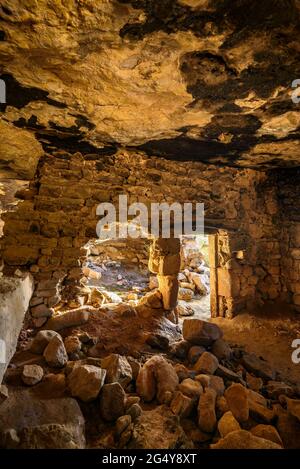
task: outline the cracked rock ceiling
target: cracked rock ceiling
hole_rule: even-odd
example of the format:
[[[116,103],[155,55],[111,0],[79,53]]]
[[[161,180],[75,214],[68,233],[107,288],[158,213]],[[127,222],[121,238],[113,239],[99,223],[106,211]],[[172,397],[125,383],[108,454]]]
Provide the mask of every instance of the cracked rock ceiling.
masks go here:
[[[217,164],[255,168],[288,168],[300,166],[300,105],[292,101],[292,81],[300,78],[300,0],[131,0],[0,0],[0,78],[6,82],[8,104],[0,106],[0,177],[6,178],[32,179],[39,157],[47,150],[58,148],[102,155],[112,155],[120,148],[132,149],[172,159],[201,161]]]

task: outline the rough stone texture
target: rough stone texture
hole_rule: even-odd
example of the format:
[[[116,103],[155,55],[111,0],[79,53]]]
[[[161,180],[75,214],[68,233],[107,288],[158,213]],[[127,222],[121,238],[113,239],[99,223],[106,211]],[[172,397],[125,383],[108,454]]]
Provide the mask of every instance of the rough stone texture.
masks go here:
[[[251,433],[256,436],[262,438],[272,441],[277,444],[283,446],[282,440],[281,439],[276,428],[270,425],[265,425],[261,424],[251,428]]]
[[[219,440],[216,444],[212,444],[210,447],[213,449],[283,449],[280,445],[272,441],[255,436],[251,433],[247,431],[243,430],[238,430],[227,434],[224,438]]]
[[[122,387],[119,383],[111,383],[109,384],[105,384],[102,388],[100,398],[100,412],[102,417],[107,421],[112,421],[116,420],[125,413],[125,393]]]
[[[105,378],[106,383],[110,383],[117,382],[121,384],[124,388],[132,379],[132,369],[126,357],[116,354],[112,354],[102,360],[101,361],[101,367],[106,370],[106,380]]]
[[[218,430],[222,438],[223,438],[229,433],[233,431],[240,430],[240,426],[238,422],[233,415],[232,412],[228,411],[228,412],[224,413],[218,423]],[[259,436],[261,435],[257,435],[255,436]]]
[[[220,328],[216,325],[199,319],[186,319],[183,323],[183,335],[184,339],[194,344],[206,346],[211,344],[213,342],[218,339],[222,336],[222,332]]]
[[[247,421],[249,417],[249,410],[248,393],[245,387],[238,383],[235,383],[225,390],[225,397],[228,404],[229,408],[234,416],[238,422],[242,423]]]
[[[213,375],[216,370],[217,370],[219,363],[217,357],[215,357],[212,353],[208,352],[204,352],[197,361],[194,366],[194,370],[199,373],[201,373]]]
[[[79,448],[85,448],[84,423],[84,419],[78,404],[75,399],[69,398],[43,399],[36,397],[30,389],[14,390],[11,389],[9,398],[0,406],[0,412],[1,426],[2,430],[14,428],[19,435],[25,428],[28,432],[34,434],[36,430],[30,430],[33,428],[55,424],[63,427],[64,431],[71,435],[72,439]],[[46,434],[44,430],[41,429],[41,434]],[[45,440],[43,436],[43,444],[45,444]],[[41,448],[45,447],[41,445]]]
[[[274,370],[272,370],[271,366],[265,361],[261,359],[254,354],[248,354],[248,353],[243,355],[242,362],[246,369],[253,372],[257,375],[263,378],[271,380],[274,378]]]
[[[174,414],[179,416],[180,417],[185,418],[189,417],[193,409],[194,403],[192,397],[188,397],[188,395],[179,391],[177,392],[176,392],[173,399],[170,404],[170,408]]]
[[[67,363],[68,359],[68,358],[62,338],[58,335],[52,338],[49,343],[46,347],[44,351],[43,355],[46,361],[50,366],[55,367],[62,367]]]
[[[216,391],[208,387],[201,396],[198,405],[198,424],[200,429],[204,432],[211,433],[215,430],[217,423],[216,415],[215,411],[216,397]]]
[[[72,396],[80,398],[83,402],[88,402],[96,399],[104,383],[106,375],[106,371],[98,367],[91,365],[84,365],[75,367],[68,377],[68,385],[70,389]]]
[[[34,385],[38,383],[42,380],[44,373],[43,369],[41,366],[37,365],[25,365],[22,372],[22,380],[25,384],[30,386]]]
[[[54,336],[58,336],[58,333],[54,331],[50,330],[45,330],[41,331],[38,331],[38,332],[34,338],[30,346],[30,351],[33,353],[38,354],[42,354],[44,351],[46,347]]]
[[[0,296],[0,348],[1,352],[0,367],[0,384],[1,384],[4,373],[15,351],[19,334],[22,326],[25,313],[28,307],[31,296],[33,292],[33,281],[31,275],[27,275],[23,278],[11,278],[1,277]]]
[[[179,384],[178,389],[185,395],[193,399],[199,399],[199,398],[203,391],[203,389],[200,383],[190,378],[186,378],[188,379],[185,379]]]

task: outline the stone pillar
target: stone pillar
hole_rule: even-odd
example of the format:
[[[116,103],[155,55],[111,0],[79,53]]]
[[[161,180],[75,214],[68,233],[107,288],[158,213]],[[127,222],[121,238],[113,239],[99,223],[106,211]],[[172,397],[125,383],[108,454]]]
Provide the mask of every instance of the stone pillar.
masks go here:
[[[178,274],[180,270],[181,259],[180,252],[180,242],[179,238],[156,238],[153,242],[150,248],[150,254],[148,267],[151,272],[157,274],[159,288],[158,288],[162,296],[164,309],[168,310],[172,310],[177,306],[178,288],[179,290]]]

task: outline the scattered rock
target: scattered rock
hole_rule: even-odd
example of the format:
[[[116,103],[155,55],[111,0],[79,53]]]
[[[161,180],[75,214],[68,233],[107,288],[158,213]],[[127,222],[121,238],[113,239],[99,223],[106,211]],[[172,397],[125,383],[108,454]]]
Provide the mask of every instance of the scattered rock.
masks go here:
[[[207,374],[213,375],[218,367],[219,363],[217,357],[215,357],[212,353],[208,352],[204,352],[200,357],[194,366],[194,370],[197,372]]]
[[[179,302],[176,308],[176,310],[180,317],[181,316],[185,317],[186,316],[192,316],[195,314],[193,308],[189,305],[188,305],[183,302]]]
[[[218,423],[218,429],[221,436],[223,438],[229,433],[233,431],[240,430],[240,426],[238,422],[233,415],[231,411],[227,411],[229,412],[224,413]]]
[[[135,380],[136,380],[138,375],[141,368],[141,366],[139,362],[135,358],[128,356],[127,355],[127,360],[131,367],[132,373],[132,379]]]
[[[125,404],[125,408],[126,410],[130,408],[133,404],[141,402],[140,401],[140,397],[138,396],[127,396],[126,399]]]
[[[172,344],[171,351],[173,355],[180,359],[184,359],[187,357],[190,347],[190,343],[187,341],[183,339],[184,340],[181,340]]]
[[[152,334],[147,337],[146,342],[149,345],[153,348],[159,349],[162,350],[168,350],[169,346],[169,340],[167,337],[160,334]]]
[[[248,373],[246,373],[246,380],[248,387],[254,391],[260,391],[263,385],[263,381],[261,378],[257,377],[254,376]]]
[[[251,428],[251,433],[256,436],[264,439],[272,441],[277,444],[281,446],[283,446],[282,440],[275,427],[270,425],[269,425],[260,424],[256,426]]]
[[[186,418],[189,417],[193,409],[194,404],[194,400],[186,395],[179,391],[175,392],[174,396],[170,404],[170,407],[172,411],[175,415],[177,415],[182,418]]]
[[[77,336],[68,336],[64,341],[65,348],[68,355],[76,354],[79,352],[80,352],[82,344],[80,340]]]
[[[249,399],[249,407],[250,415],[253,419],[259,423],[266,423],[268,424],[272,422],[275,416],[274,411],[271,410],[255,401],[251,399]]]
[[[161,356],[158,355],[148,359],[141,369],[136,383],[138,394],[147,402],[153,400],[156,395],[160,403],[165,402],[165,399],[170,397],[168,393],[173,393],[177,387],[179,383],[178,377],[173,367]]]
[[[248,371],[252,372],[260,377],[264,379],[273,380],[274,378],[274,371],[269,364],[265,361],[261,359],[254,354],[245,353],[242,358],[242,363]]]
[[[185,340],[187,340],[193,344],[198,345],[206,346],[211,345],[215,341],[221,338],[223,334],[220,328],[215,324],[200,320],[201,319],[185,319],[183,322],[183,336]]]
[[[49,366],[54,367],[62,367],[67,363],[68,359],[68,358],[62,338],[58,335],[52,338],[46,347],[43,354],[44,357]]]
[[[273,381],[269,381],[266,387],[265,388],[269,398],[274,399],[278,399],[281,394],[285,395],[288,397],[292,397],[294,393],[294,391],[292,387],[283,382]]]
[[[31,307],[31,313],[34,318],[39,318],[44,317],[48,318],[52,316],[54,312],[54,310],[46,305],[42,303],[43,304],[36,305],[38,306]]]
[[[219,418],[227,412],[229,411],[229,407],[227,402],[224,396],[218,396],[216,402],[216,411]]]
[[[224,340],[220,338],[214,342],[212,346],[211,351],[218,359],[219,360],[228,359],[230,358],[232,354],[232,350],[228,343],[224,341]]]
[[[116,423],[116,427],[115,432],[117,437],[121,437],[120,436],[127,428],[131,423],[132,420],[130,415],[123,415],[117,419]]]
[[[68,375],[68,383],[72,396],[80,399],[85,402],[88,402],[96,399],[104,383],[106,375],[106,370],[100,368],[92,365],[79,365],[81,366],[74,367],[72,372]]]
[[[199,358],[206,350],[203,346],[193,346],[189,349],[188,356],[188,360],[191,365],[195,364]]]
[[[82,325],[88,322],[91,309],[93,310],[95,309],[90,307],[84,306],[86,307],[81,307],[64,313],[59,315],[54,316],[48,321],[46,325],[47,329],[53,330],[54,331],[58,331],[69,327],[73,327]]]
[[[220,364],[219,365],[215,373],[218,376],[222,377],[223,379],[239,383],[243,385],[245,385],[246,384],[239,374],[236,373]]]
[[[38,383],[42,380],[44,373],[43,369],[41,366],[37,365],[25,365],[22,372],[22,380],[26,385],[31,386],[32,386]]]
[[[188,379],[185,379],[179,384],[178,389],[185,395],[191,398],[192,399],[196,399],[198,400],[203,391],[202,385],[200,384],[201,383],[190,378],[186,378]]]
[[[118,382],[113,382],[115,383],[105,384],[102,388],[100,398],[100,413],[104,420],[109,421],[114,421],[116,420],[125,413],[125,399],[126,395],[122,387]]]
[[[101,360],[101,367],[106,369],[106,383],[112,383],[117,382],[121,384],[125,388],[129,384],[132,379],[132,369],[126,357],[118,354],[112,354]]]
[[[38,354],[43,354],[44,351],[47,345],[48,345],[52,338],[59,335],[57,332],[50,330],[44,330],[38,332],[32,342],[29,350],[33,353]]]
[[[179,287],[178,295],[178,299],[181,300],[187,301],[191,301],[194,295],[194,294],[193,290],[189,289],[190,288],[185,288]]]
[[[236,418],[238,422],[242,423],[247,421],[249,417],[249,409],[248,394],[247,389],[238,383],[233,383],[230,387],[226,389],[225,394],[224,394],[230,410],[235,418]]]
[[[252,433],[245,430],[238,430],[229,433],[223,438],[219,440],[216,444],[211,444],[210,447],[212,449],[282,449],[280,445],[265,439],[252,435]]]
[[[149,308],[158,309],[162,308],[163,305],[162,304],[161,294],[158,289],[154,291],[148,292],[146,295],[142,297],[139,303],[142,305],[148,306]]]
[[[127,414],[131,416],[132,421],[136,420],[141,414],[142,412],[142,410],[139,404],[137,403],[135,403],[129,407],[126,411]]]
[[[199,428],[203,431],[207,433],[211,433],[215,430],[217,423],[216,415],[215,410],[216,397],[216,393],[212,388],[207,388],[200,397],[198,405],[198,422]]]

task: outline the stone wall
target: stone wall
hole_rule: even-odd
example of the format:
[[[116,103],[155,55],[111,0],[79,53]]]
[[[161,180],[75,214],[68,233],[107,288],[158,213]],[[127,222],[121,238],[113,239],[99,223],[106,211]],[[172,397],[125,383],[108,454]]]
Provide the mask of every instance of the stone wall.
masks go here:
[[[231,316],[245,307],[252,307],[263,302],[276,299],[281,295],[280,270],[280,219],[274,183],[275,176],[253,170],[222,167],[193,162],[179,162],[122,151],[112,156],[104,156],[76,153],[72,155],[62,151],[44,155],[40,161],[35,178],[28,189],[19,194],[24,200],[19,204],[17,210],[6,214],[2,247],[2,255],[8,271],[18,266],[29,268],[35,277],[36,285],[35,296],[31,302],[33,316],[51,315],[50,308],[59,302],[61,285],[65,296],[74,295],[74,287],[82,277],[81,266],[86,257],[86,251],[83,247],[91,238],[95,238],[97,221],[96,208],[100,202],[111,202],[118,204],[118,194],[127,194],[130,202],[182,202],[204,202],[206,231],[216,234],[215,253],[215,273],[218,280],[216,315]]]

